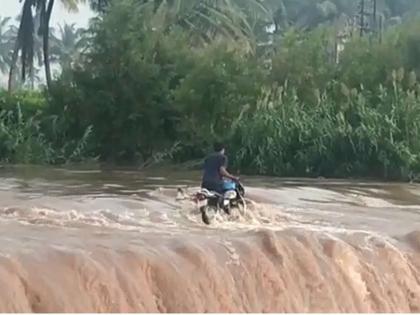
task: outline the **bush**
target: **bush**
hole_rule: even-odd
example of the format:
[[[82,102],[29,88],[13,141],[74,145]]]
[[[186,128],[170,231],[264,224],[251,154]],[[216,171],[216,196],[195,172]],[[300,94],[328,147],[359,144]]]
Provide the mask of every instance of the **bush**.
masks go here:
[[[34,91],[21,91],[11,94],[4,91],[0,95],[0,161],[8,163],[43,164],[54,164],[80,161],[88,157],[87,150],[89,137],[92,131],[90,128],[83,129],[80,137],[71,139],[66,136],[60,126],[63,121],[63,117],[53,116],[47,115],[49,103],[45,97],[45,93]]]

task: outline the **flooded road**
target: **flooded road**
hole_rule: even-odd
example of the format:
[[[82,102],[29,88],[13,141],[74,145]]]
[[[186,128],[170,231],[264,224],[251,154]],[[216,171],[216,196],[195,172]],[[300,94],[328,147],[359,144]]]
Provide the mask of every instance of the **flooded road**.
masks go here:
[[[192,172],[160,171],[139,172],[37,168],[3,168],[0,172],[0,288],[0,311],[15,312],[308,312],[420,312],[420,185],[350,181],[277,179],[251,177],[243,179],[250,202],[245,215],[234,214],[232,218],[220,216],[212,226],[204,226],[194,204],[177,193],[177,187],[193,194],[199,184],[200,174]]]

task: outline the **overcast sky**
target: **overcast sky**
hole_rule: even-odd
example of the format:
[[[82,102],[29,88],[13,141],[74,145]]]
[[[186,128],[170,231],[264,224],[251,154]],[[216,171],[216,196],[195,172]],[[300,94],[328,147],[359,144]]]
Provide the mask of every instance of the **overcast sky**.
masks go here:
[[[53,11],[51,24],[54,26],[57,24],[63,24],[65,21],[67,24],[76,23],[79,27],[83,27],[87,26],[89,19],[93,14],[87,5],[80,6],[79,12],[75,13],[68,13],[62,5],[60,1],[56,1]],[[0,16],[8,16],[15,17],[19,14],[21,10],[22,4],[19,0],[0,0]]]

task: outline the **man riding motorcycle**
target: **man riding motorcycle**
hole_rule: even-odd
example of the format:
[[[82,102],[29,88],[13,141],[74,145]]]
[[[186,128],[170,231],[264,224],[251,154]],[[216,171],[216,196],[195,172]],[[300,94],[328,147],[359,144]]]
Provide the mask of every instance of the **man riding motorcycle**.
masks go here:
[[[207,157],[204,164],[204,170],[201,187],[210,191],[216,192],[219,194],[223,194],[224,190],[224,178],[230,179],[236,183],[240,179],[232,175],[227,171],[228,159],[225,153],[225,146],[221,143],[214,143],[214,152]]]
[[[245,191],[238,178],[230,174],[227,170],[228,160],[225,154],[225,148],[223,144],[219,143],[214,143],[214,152],[207,157],[204,164],[204,169],[202,181],[202,191],[198,192],[195,199],[201,212],[203,222],[208,225],[212,222],[208,214],[215,210],[216,214],[221,208],[227,215],[231,215],[231,207],[239,209],[241,204],[245,210],[245,201],[244,199]]]

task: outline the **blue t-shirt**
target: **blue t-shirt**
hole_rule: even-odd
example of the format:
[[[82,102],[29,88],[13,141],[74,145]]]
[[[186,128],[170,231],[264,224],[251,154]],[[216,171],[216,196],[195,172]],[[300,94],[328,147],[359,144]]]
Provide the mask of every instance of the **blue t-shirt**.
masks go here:
[[[227,168],[228,161],[227,157],[223,154],[219,153],[215,153],[210,155],[206,158],[204,164],[203,184],[204,183],[221,183],[223,182],[223,178],[221,174],[220,173],[220,168],[223,167]]]

